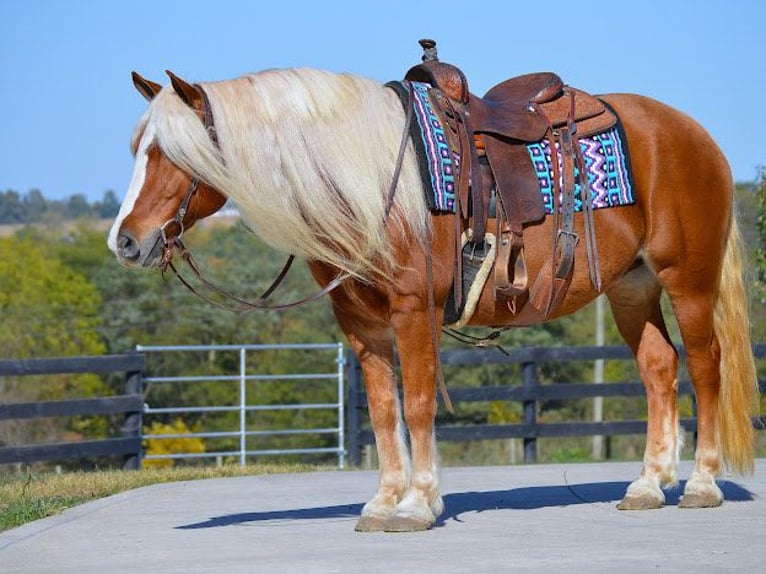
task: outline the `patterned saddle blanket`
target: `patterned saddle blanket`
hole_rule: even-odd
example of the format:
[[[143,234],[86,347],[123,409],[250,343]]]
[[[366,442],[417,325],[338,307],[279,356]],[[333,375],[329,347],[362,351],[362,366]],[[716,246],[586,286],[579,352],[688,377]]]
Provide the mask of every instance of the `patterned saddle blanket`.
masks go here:
[[[456,176],[460,161],[458,150],[452,148],[440,116],[433,108],[429,96],[430,85],[412,81],[412,87],[415,93],[414,104],[415,121],[412,122],[410,135],[416,150],[427,204],[433,212],[455,213]],[[634,188],[625,138],[618,118],[617,124],[605,132],[582,138],[578,141],[585,163],[590,190],[590,200],[593,209],[598,209],[635,204]],[[526,144],[530,165],[536,177],[545,213],[553,214],[554,196],[554,182],[554,173],[549,139],[545,138],[537,142]],[[575,212],[581,211],[583,207],[583,191],[580,185],[579,168],[575,166]],[[390,83],[397,91],[405,105],[408,97],[406,84],[401,82]],[[559,173],[562,173],[561,156],[559,152]],[[561,147],[555,142],[556,150]]]

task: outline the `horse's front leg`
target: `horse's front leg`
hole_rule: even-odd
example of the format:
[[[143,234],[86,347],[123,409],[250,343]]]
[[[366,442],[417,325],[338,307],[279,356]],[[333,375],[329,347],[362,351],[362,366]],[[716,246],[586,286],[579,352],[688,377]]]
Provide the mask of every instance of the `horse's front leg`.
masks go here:
[[[394,333],[388,321],[388,299],[375,290],[349,281],[346,285],[332,292],[333,310],[339,325],[346,335],[350,345],[360,362],[367,394],[368,410],[375,437],[379,466],[379,487],[374,497],[364,505],[361,516],[356,526],[356,531],[382,531],[390,518],[394,517],[397,505],[403,498],[410,482],[410,461],[405,439],[403,423],[394,367]],[[317,282],[325,286],[338,274],[337,269],[319,262],[309,262],[309,267]]]
[[[439,490],[438,461],[434,429],[437,408],[436,397],[436,361],[438,349],[438,337],[432,336],[431,325],[434,320],[441,326],[441,310],[435,310],[433,318],[428,310],[411,309],[404,312],[392,314],[392,323],[396,336],[401,367],[404,402],[404,414],[410,435],[412,468],[409,486],[403,499],[398,503],[394,517],[388,520],[384,530],[392,532],[415,531],[429,529],[443,511],[443,503]]]
[[[362,514],[355,528],[358,532],[385,531],[390,520],[395,516],[397,505],[403,498],[410,481],[410,463],[404,436],[404,431],[394,369],[393,341],[363,342],[357,335],[349,334],[349,340],[359,359],[364,377],[368,403],[368,410],[375,436],[379,465],[379,486],[376,495],[363,507]]]

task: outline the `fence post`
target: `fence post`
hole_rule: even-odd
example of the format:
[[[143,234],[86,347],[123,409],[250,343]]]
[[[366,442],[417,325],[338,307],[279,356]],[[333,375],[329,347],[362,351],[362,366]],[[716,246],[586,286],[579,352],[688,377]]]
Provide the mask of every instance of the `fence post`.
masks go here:
[[[344,402],[345,396],[345,383],[344,379],[345,367],[346,362],[342,343],[338,343],[337,359],[338,385],[337,391],[338,395],[338,464],[340,469],[344,469],[346,456],[345,447],[345,406]]]
[[[530,390],[538,386],[537,366],[535,362],[522,362],[522,384],[525,389]],[[523,400],[523,421],[525,426],[531,429],[535,428],[537,423],[536,416],[536,399]],[[524,463],[533,463],[537,461],[536,437],[533,435],[525,437],[523,441],[524,447]]]
[[[142,410],[126,412],[122,428],[122,435],[127,438],[142,438]],[[125,390],[125,395],[137,395],[142,396],[143,391],[142,386],[142,371],[130,371],[126,373]],[[141,467],[142,447],[140,443],[136,453],[125,456],[123,464],[123,470],[139,470]]]
[[[247,438],[247,423],[246,416],[247,410],[246,387],[247,380],[246,375],[246,349],[242,346],[239,350],[240,367],[239,380],[240,407],[239,414],[239,424],[240,460],[240,466],[246,466]]]
[[[359,410],[359,404],[361,389],[361,367],[355,354],[350,350],[346,356],[347,379],[348,383],[347,417],[348,430],[347,434],[348,442],[348,458],[350,465],[359,467],[361,464],[362,449],[359,438],[361,430],[361,418]]]

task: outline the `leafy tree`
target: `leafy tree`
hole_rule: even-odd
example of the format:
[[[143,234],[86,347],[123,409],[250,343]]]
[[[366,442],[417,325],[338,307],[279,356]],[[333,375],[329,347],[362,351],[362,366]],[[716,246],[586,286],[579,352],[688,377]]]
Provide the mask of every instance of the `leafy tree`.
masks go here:
[[[755,195],[757,202],[757,211],[758,215],[756,224],[758,235],[758,242],[755,262],[759,281],[762,283],[766,282],[766,167],[761,168],[755,191]]]
[[[12,224],[24,222],[24,207],[19,193],[13,190],[10,190],[0,193],[0,224]]]
[[[87,279],[68,268],[55,256],[46,255],[35,240],[10,237],[0,239],[0,319],[3,327],[0,331],[0,352],[3,357],[19,357],[94,354],[103,353],[103,346],[95,331],[100,320],[99,313],[100,297]]]
[[[120,204],[113,190],[107,190],[104,194],[102,200],[94,204],[93,209],[96,215],[101,218],[113,218],[119,213]]]
[[[23,204],[25,222],[38,222],[43,220],[46,214],[48,208],[47,203],[42,193],[39,189],[33,189],[24,195],[22,202]]]
[[[69,197],[67,204],[67,215],[72,219],[76,219],[92,215],[92,210],[90,205],[88,202],[87,197],[83,194],[75,194]]]
[[[85,194],[75,194],[64,200],[47,200],[40,189],[33,188],[23,195],[14,190],[8,190],[0,193],[0,224],[37,223],[57,223],[65,220],[80,219],[86,217],[110,218],[116,216],[119,210],[120,204],[114,192],[110,190],[104,192],[102,200],[90,204]]]
[[[288,341],[309,342],[336,340],[341,335],[333,320],[329,304],[326,300],[286,312],[230,311],[202,301],[189,291],[169,271],[163,279],[159,272],[123,268],[112,258],[94,270],[92,280],[104,298],[104,330],[109,348],[115,351],[125,351],[137,344],[152,345],[166,344],[273,343]],[[187,244],[192,250],[204,275],[242,298],[255,299],[273,280],[284,262],[284,257],[263,245],[256,237],[238,226],[212,226],[192,231],[187,238]],[[288,278],[272,297],[276,302],[296,299],[317,289],[305,265],[296,263]],[[192,275],[177,258],[179,269],[192,283],[196,283]],[[210,293],[204,286],[198,285],[200,292]]]
[[[91,284],[82,276],[70,270],[57,258],[45,253],[35,240],[14,237],[0,239],[0,357],[11,358],[103,354],[104,348],[96,330],[99,320],[100,298]],[[69,396],[91,396],[110,392],[101,378],[94,375],[61,375],[46,377],[0,377],[0,402],[12,402],[56,399]],[[0,426],[0,442],[11,443],[50,440],[65,431],[65,423],[57,419],[38,421],[9,421]],[[75,419],[68,428],[80,434],[103,434],[105,430],[103,419]]]

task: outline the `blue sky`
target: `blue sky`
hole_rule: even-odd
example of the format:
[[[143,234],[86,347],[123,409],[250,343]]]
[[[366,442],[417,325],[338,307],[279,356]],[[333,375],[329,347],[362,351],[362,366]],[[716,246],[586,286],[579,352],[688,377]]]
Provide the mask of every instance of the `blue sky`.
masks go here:
[[[131,70],[164,84],[166,67],[190,81],[221,80],[264,68],[306,66],[359,74],[383,81],[400,78],[421,57],[417,39],[430,36],[438,41],[440,58],[464,69],[474,92],[480,94],[510,76],[540,70],[556,71],[570,84],[592,92],[636,92],[659,99],[690,114],[709,130],[726,153],[738,181],[754,181],[759,165],[766,165],[766,139],[755,123],[766,92],[766,8],[764,0],[694,1],[644,0],[639,2],[509,1],[456,2],[449,0],[364,2],[242,1],[218,0],[214,2],[145,0],[123,2],[75,0],[0,0],[0,108],[4,122],[0,135],[0,191],[40,189],[49,198],[65,198],[78,192],[98,200],[110,189],[123,198],[133,162],[128,148],[129,136],[146,103],[131,86]],[[544,16],[557,14],[556,28],[546,27]]]

